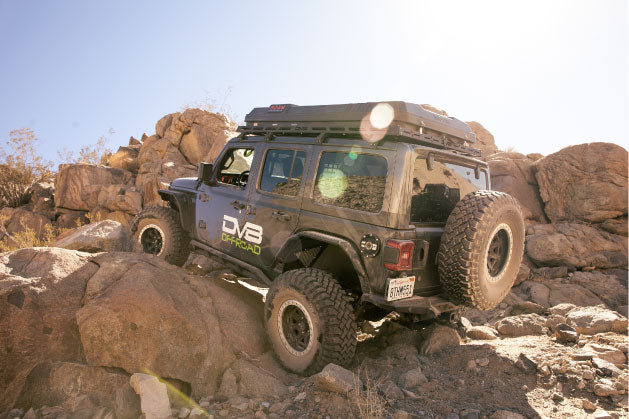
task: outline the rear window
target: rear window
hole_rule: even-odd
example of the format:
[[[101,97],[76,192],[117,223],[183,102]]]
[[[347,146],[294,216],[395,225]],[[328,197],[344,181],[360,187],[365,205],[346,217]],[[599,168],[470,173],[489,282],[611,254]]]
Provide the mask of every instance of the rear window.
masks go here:
[[[411,203],[411,222],[445,222],[456,204],[461,198],[470,192],[487,188],[487,172],[481,169],[476,177],[477,172],[474,167],[469,167],[439,159],[436,155],[430,170],[426,157],[417,157],[414,167],[413,188]]]
[[[387,160],[380,156],[351,152],[323,152],[320,160],[316,178],[313,198],[315,202],[323,204],[375,213],[380,212],[384,198],[387,170]]]

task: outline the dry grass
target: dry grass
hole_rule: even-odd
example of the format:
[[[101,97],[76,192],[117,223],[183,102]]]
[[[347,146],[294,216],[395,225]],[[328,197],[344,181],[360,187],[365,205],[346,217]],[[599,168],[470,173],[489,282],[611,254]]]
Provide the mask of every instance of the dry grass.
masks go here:
[[[357,381],[359,376],[362,377],[362,381],[364,389],[360,391],[353,391],[348,394],[348,399],[353,412],[357,412],[357,418],[372,419],[387,417],[388,411],[386,400],[378,393],[378,385],[384,381],[384,378],[372,379],[366,369],[361,369],[357,375]],[[359,388],[358,380],[355,386]]]
[[[52,246],[59,236],[67,231],[73,230],[69,228],[62,228],[48,224],[44,225],[41,232],[39,234],[36,230],[22,224],[23,229],[9,236],[5,236],[0,239],[0,253],[7,252],[30,247],[48,247]],[[77,227],[80,227],[82,224],[78,218],[77,221]],[[0,218],[0,226],[4,225],[5,221]]]

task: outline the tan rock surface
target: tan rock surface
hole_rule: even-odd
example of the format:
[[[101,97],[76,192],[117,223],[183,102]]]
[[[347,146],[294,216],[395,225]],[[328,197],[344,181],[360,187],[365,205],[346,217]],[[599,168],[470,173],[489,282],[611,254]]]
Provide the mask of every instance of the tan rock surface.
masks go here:
[[[35,366],[30,372],[15,405],[24,408],[63,405],[68,411],[75,412],[80,417],[80,411],[84,409],[84,398],[88,398],[91,406],[105,407],[112,411],[119,418],[127,418],[136,417],[140,414],[139,399],[129,384],[129,376],[123,373],[112,371],[107,371],[103,368],[87,366],[79,363],[45,361]]]
[[[63,233],[54,244],[54,247],[59,247],[67,249],[76,250],[87,252],[118,251],[126,251],[130,250],[130,236],[128,230],[120,222],[109,220],[104,220],[95,223],[91,223],[73,230]]]
[[[37,237],[42,238],[46,235],[47,227],[53,226],[49,218],[38,213],[32,212],[22,208],[14,208],[6,207],[0,210],[0,222],[4,227],[8,233],[12,235],[16,233],[21,232],[27,229],[34,231]]]
[[[509,153],[499,152],[488,157],[488,162],[490,169],[492,189],[507,193],[516,198],[520,205],[525,219],[531,219],[538,222],[547,222],[543,207],[543,203],[539,194],[538,187],[533,168],[534,161],[518,153]]]
[[[74,314],[79,309],[88,278],[94,274],[98,268],[95,264],[89,262],[88,254],[57,248],[46,248],[34,249],[28,248],[0,255],[0,372],[0,411],[11,406],[20,392],[30,370],[42,361],[80,361],[84,357]]]
[[[150,374],[136,373],[131,376],[130,383],[134,390],[140,397],[140,405],[143,417],[147,419],[166,419],[172,417],[166,385]]]
[[[97,165],[83,164],[61,164],[56,179],[55,204],[57,208],[64,208],[74,210],[89,211],[99,206],[104,207],[106,205],[99,205],[99,201],[104,200],[100,195],[103,188],[112,186],[126,190],[133,185],[134,178],[132,173],[128,171],[120,169]],[[118,194],[113,194],[114,197]]]
[[[551,266],[571,266],[579,268],[589,267],[606,268],[623,267],[627,265],[627,258],[626,239],[620,236],[614,235],[585,224],[567,223],[539,225],[532,226],[527,229],[526,246],[527,255],[535,262],[540,265]]]
[[[600,222],[627,214],[628,179],[627,162],[627,151],[618,145],[607,143],[589,143],[567,147],[536,162],[536,176],[540,189],[540,193],[545,205],[545,213],[552,222],[580,220],[591,222]]]
[[[494,137],[484,126],[477,122],[473,121],[467,121],[466,123],[472,130],[476,136],[476,142],[472,146],[481,150],[482,152],[482,156],[486,157],[493,154],[497,151],[497,146],[496,148]]]
[[[138,168],[138,164],[137,160],[138,154],[138,147],[121,146],[116,153],[109,157],[108,166],[125,170],[132,172],[137,172]]]
[[[191,384],[193,395],[213,394],[223,372],[240,354],[246,357],[255,357],[263,353],[268,346],[259,312],[261,308],[260,299],[252,297],[248,291],[221,285],[188,275],[184,270],[170,265],[158,258],[143,254],[108,253],[97,256],[94,260],[101,268],[88,282],[83,306],[77,314],[77,321],[87,361],[90,365],[119,367],[130,373],[148,371],[161,377],[174,378]]]

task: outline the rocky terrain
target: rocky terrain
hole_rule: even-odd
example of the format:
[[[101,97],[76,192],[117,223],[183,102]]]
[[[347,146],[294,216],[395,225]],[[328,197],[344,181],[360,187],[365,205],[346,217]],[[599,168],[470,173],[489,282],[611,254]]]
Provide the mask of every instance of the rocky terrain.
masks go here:
[[[627,150],[609,143],[591,143],[572,146],[548,156],[497,151],[492,135],[477,122],[469,123],[478,136],[485,160],[490,164],[492,188],[512,194],[522,205],[527,224],[526,253],[515,286],[500,307],[487,311],[464,309],[460,323],[451,326],[409,324],[395,313],[378,322],[362,323],[357,354],[348,371],[332,364],[318,375],[303,378],[284,371],[270,350],[262,320],[264,294],[242,287],[234,275],[217,275],[216,265],[192,255],[185,269],[174,267],[152,256],[130,253],[128,223],[141,208],[161,203],[156,191],[178,176],[195,176],[197,162],[214,159],[234,130],[234,124],[223,115],[192,109],[159,119],[154,135],[134,140],[113,155],[108,166],[77,164],[60,166],[54,183],[33,186],[27,206],[0,209],[0,239],[8,242],[26,227],[42,236],[50,226],[76,228],[63,233],[52,248],[28,248],[0,254],[0,413],[0,418],[109,417],[270,417],[419,417],[442,418],[627,417],[627,194]]]

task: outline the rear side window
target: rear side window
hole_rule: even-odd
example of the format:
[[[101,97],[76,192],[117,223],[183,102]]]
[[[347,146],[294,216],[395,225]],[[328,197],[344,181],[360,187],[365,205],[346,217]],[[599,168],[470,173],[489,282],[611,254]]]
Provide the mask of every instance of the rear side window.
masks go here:
[[[260,190],[281,195],[296,196],[298,192],[302,177],[305,160],[305,152],[302,151],[271,149],[267,152],[260,183]]]
[[[380,156],[351,152],[323,152],[320,160],[316,178],[313,198],[315,202],[328,205],[376,213],[381,210],[385,191],[387,168],[387,160]]]
[[[467,194],[474,191],[487,188],[487,175],[485,171],[446,161],[441,161],[437,158],[429,165],[426,157],[417,157],[414,167],[413,188],[411,203],[411,222],[441,222],[445,223],[449,215],[458,201]]]

